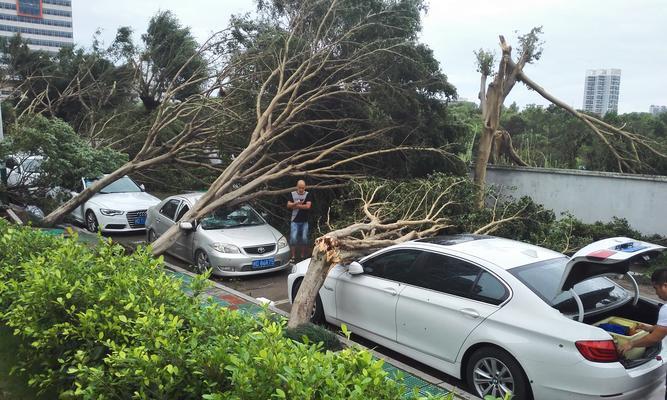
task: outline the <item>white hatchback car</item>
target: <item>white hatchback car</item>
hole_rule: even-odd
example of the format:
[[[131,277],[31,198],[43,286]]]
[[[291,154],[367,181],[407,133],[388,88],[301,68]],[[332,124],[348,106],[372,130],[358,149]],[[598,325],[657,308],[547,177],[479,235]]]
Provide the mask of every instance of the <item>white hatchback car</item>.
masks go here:
[[[105,187],[82,205],[78,207],[71,213],[73,218],[84,225],[91,232],[101,231],[105,233],[143,231],[145,227],[148,208],[159,203],[160,199],[145,192],[143,186],[137,185],[129,176],[124,176]],[[91,179],[85,178],[81,180],[83,190],[98,179]]]
[[[506,239],[474,235],[458,235],[420,240],[385,248],[347,266],[338,265],[330,270],[317,298],[312,319],[323,318],[335,325],[346,324],[355,333],[467,382],[471,390],[480,397],[490,394],[501,397],[510,390],[516,400],[642,399],[664,382],[665,372],[663,360],[667,355],[661,344],[648,348],[641,358],[629,360],[619,358],[611,334],[593,324],[610,316],[623,317],[651,324],[655,323],[659,305],[628,291],[602,274],[627,274],[630,264],[655,258],[663,251],[664,247],[627,238],[605,239],[584,247],[571,258],[544,248]],[[307,269],[309,259],[295,265],[287,280],[290,300],[294,299]]]

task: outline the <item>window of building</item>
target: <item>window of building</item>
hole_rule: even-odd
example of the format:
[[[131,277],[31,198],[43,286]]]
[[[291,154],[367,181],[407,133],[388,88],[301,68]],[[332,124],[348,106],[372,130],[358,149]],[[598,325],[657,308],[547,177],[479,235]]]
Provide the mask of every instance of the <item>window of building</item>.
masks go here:
[[[71,1],[69,0],[43,0],[43,3],[48,4],[59,5],[69,7],[71,7]]]
[[[17,11],[19,15],[37,17],[42,18],[42,0],[17,0]]]
[[[16,21],[21,22],[32,23],[44,25],[58,26],[63,27],[71,28],[73,24],[69,21],[65,21],[59,20],[29,17],[21,15],[14,15],[4,14],[0,13],[0,20]],[[4,3],[0,3],[0,8],[4,8]]]

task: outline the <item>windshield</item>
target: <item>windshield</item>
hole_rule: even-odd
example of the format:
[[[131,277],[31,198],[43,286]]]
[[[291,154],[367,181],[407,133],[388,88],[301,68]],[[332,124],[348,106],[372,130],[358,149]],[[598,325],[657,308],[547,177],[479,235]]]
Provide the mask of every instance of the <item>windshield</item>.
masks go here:
[[[110,184],[103,188],[99,193],[103,194],[118,193],[130,193],[141,192],[141,188],[131,179],[129,177],[125,176]],[[100,178],[94,178],[92,179],[85,179],[85,187],[88,187]]]
[[[556,259],[549,260],[509,270],[512,274],[550,305],[565,314],[572,314],[578,312],[577,304],[569,291],[565,292],[560,291],[559,285],[569,258],[564,257]],[[629,297],[629,293],[606,277],[596,277],[581,282],[575,285],[574,290],[582,300],[586,313],[599,308],[604,308],[610,305],[621,301]]]
[[[249,206],[245,205],[235,208],[222,208],[218,209],[208,216],[204,217],[201,221],[201,227],[206,230],[210,230],[231,228],[247,226],[261,225],[265,223],[256,211]]]

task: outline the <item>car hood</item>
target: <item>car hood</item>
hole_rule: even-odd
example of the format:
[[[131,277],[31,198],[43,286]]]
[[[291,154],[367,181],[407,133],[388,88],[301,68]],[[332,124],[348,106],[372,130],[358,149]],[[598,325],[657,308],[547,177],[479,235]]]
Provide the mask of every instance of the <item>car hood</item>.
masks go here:
[[[267,224],[262,225],[224,229],[209,230],[205,230],[200,227],[198,230],[198,234],[202,235],[212,242],[227,243],[236,245],[242,247],[276,243],[278,239],[282,236],[276,229]]]
[[[125,211],[144,210],[159,203],[161,201],[154,196],[144,192],[139,192],[135,193],[119,193],[97,194],[89,201],[93,202],[101,208],[106,208],[116,210]]]
[[[621,275],[628,272],[631,264],[643,260],[647,261],[656,257],[664,251],[666,247],[625,237],[616,237],[598,241],[587,245],[572,256],[565,269],[559,288],[563,291],[567,291],[579,282],[602,275]]]

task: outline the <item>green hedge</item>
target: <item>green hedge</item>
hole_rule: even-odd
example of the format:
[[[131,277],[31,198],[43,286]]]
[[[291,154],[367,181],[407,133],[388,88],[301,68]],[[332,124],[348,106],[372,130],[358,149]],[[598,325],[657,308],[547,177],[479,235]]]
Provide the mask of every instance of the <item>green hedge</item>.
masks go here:
[[[268,317],[259,319],[209,303],[205,307],[197,294],[205,285],[203,278],[193,281],[194,296],[186,296],[181,289],[181,282],[164,274],[160,260],[152,258],[146,248],[128,256],[118,247],[105,242],[92,249],[71,239],[54,238],[27,228],[15,228],[0,222],[0,321],[13,329],[24,345],[19,349],[22,369],[32,372],[30,384],[45,390],[59,392],[61,398],[102,399],[223,399],[264,400],[272,398],[307,399],[397,399],[405,395],[405,388],[398,382],[388,379],[380,361],[374,360],[368,352],[352,348],[336,352],[322,351],[321,345],[299,343],[284,337],[282,323]]]

